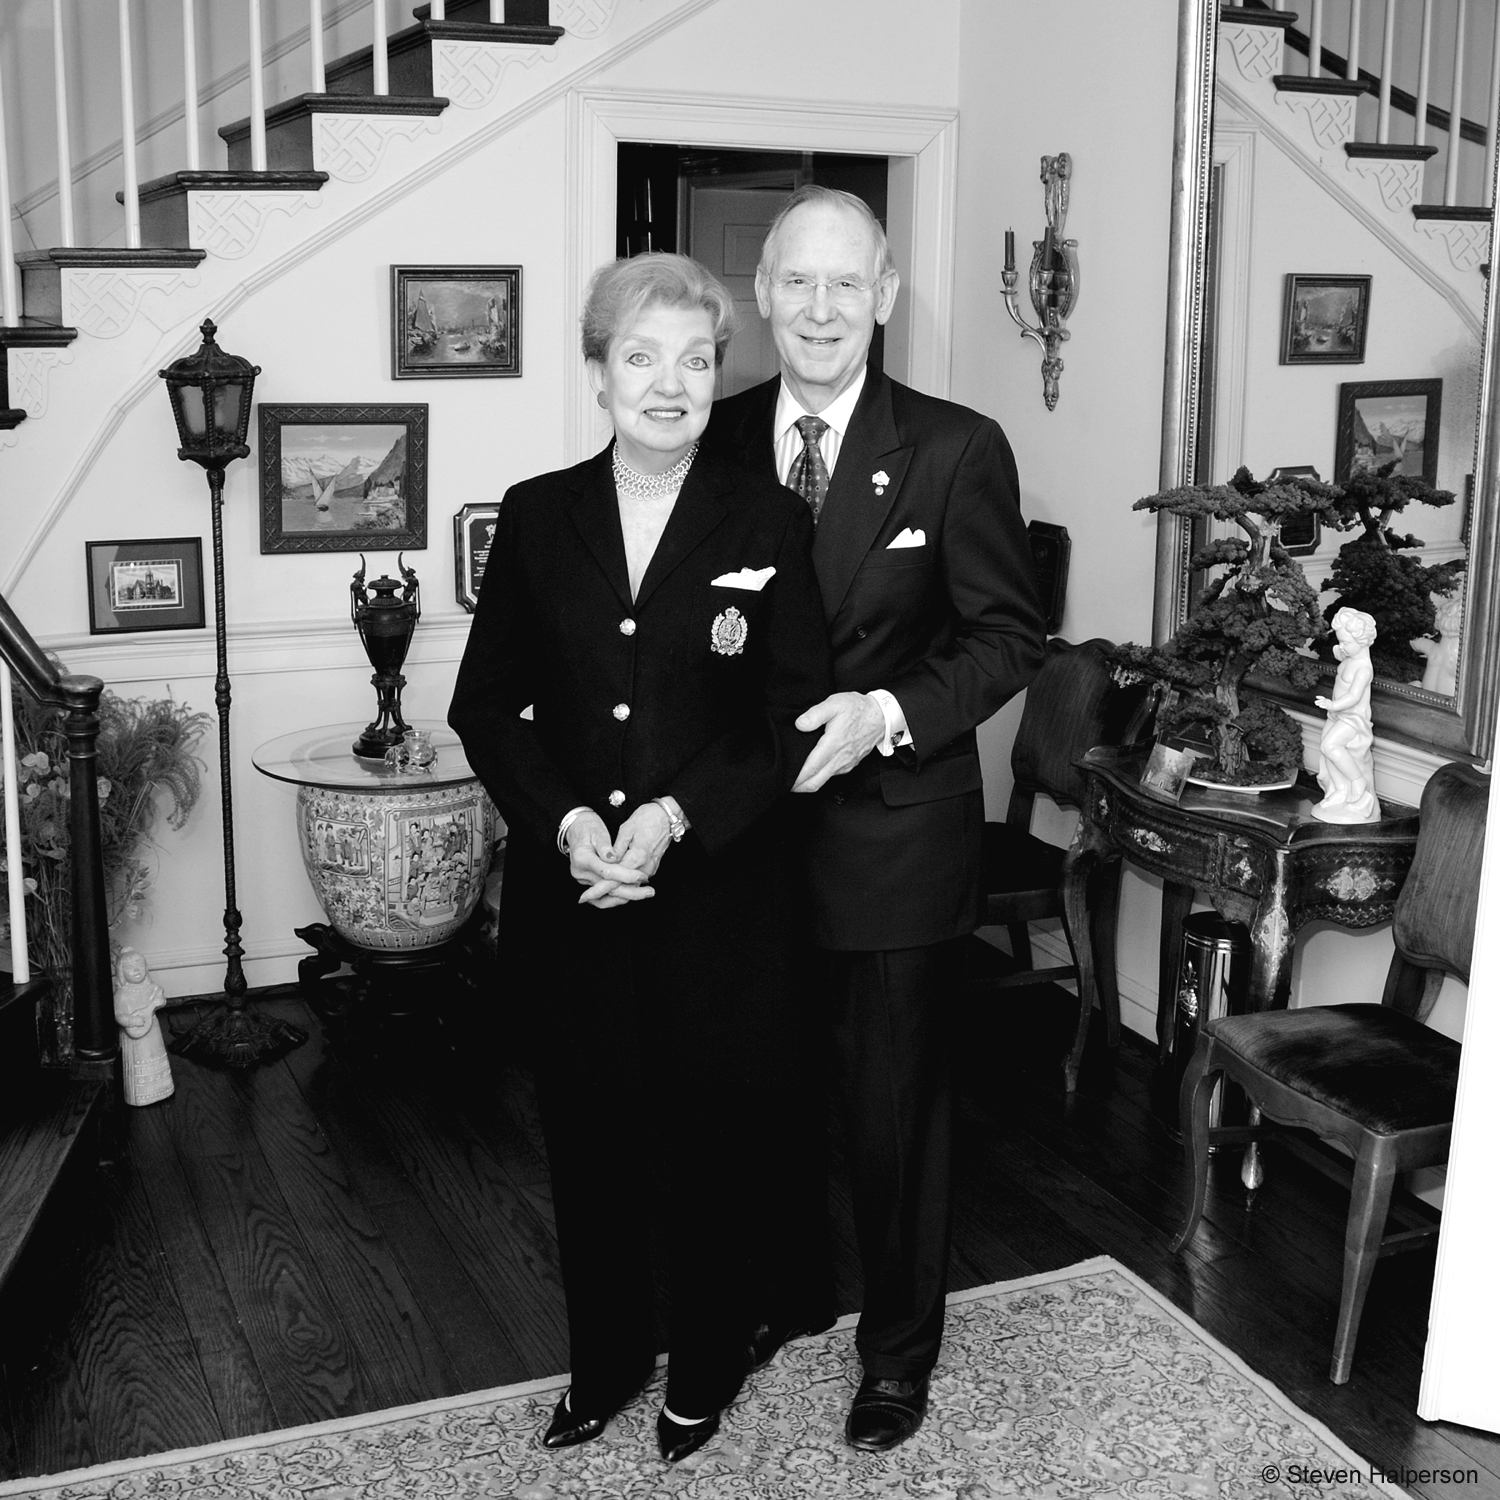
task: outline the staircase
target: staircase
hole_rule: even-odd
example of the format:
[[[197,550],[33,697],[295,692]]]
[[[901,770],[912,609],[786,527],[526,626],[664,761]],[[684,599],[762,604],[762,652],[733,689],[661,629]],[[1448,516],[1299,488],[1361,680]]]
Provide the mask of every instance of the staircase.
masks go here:
[[[1480,331],[1490,251],[1495,130],[1494,100],[1500,84],[1500,51],[1495,0],[1460,7],[1452,54],[1441,71],[1432,32],[1433,0],[1422,0],[1421,41],[1414,56],[1402,53],[1399,0],[1385,0],[1383,18],[1372,4],[1367,21],[1379,23],[1380,73],[1359,66],[1360,47],[1374,39],[1361,32],[1357,2],[1343,18],[1323,15],[1335,7],[1314,0],[1307,30],[1299,29],[1300,13],[1257,5],[1221,5],[1217,81],[1219,100],[1253,120],[1284,149],[1315,167],[1325,186],[1352,214],[1445,294],[1476,334]],[[1470,85],[1470,94],[1491,108],[1486,124],[1463,117],[1465,75],[1475,72],[1475,41],[1492,57],[1485,93]],[[1432,80],[1438,71],[1446,72],[1445,97],[1457,110],[1432,103]],[[1322,45],[1334,20],[1342,18],[1343,54]],[[1415,81],[1413,90],[1396,85],[1402,75]],[[1443,145],[1428,143],[1429,130],[1437,133]],[[1291,59],[1307,61],[1295,72]]]

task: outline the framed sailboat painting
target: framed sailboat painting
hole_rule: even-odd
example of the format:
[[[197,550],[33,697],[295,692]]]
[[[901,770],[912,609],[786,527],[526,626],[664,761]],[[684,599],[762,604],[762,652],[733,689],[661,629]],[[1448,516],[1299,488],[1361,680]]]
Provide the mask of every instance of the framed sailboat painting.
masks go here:
[[[391,266],[392,307],[392,379],[515,377],[521,374],[520,350],[521,270],[520,266]]]

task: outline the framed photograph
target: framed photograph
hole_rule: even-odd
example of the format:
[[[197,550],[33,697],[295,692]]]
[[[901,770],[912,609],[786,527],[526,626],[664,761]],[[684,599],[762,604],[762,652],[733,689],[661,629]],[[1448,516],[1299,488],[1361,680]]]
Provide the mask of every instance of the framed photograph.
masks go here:
[[[1417,380],[1349,383],[1340,384],[1334,483],[1338,483],[1359,472],[1378,469],[1394,463],[1397,474],[1419,476],[1431,485],[1436,483],[1442,380],[1434,378]]]
[[[466,504],[454,517],[455,569],[456,599],[467,612],[474,612],[494,536],[499,508],[498,502]]]
[[[1158,741],[1153,745],[1147,765],[1142,774],[1140,784],[1150,792],[1174,801],[1180,800],[1196,756],[1195,752],[1188,748],[1175,748]]]
[[[392,379],[517,377],[521,374],[520,349],[521,267],[515,266],[391,266]]]
[[[91,634],[104,634],[204,628],[206,622],[201,538],[183,538],[85,542]]]
[[[1280,362],[1284,365],[1303,364],[1359,364],[1364,363],[1372,278],[1368,275],[1324,276],[1291,273],[1285,276]]]
[[[1321,523],[1316,515],[1291,517],[1281,525],[1280,538],[1281,546],[1292,556],[1309,555],[1316,551],[1321,542]],[[1283,479],[1304,478],[1320,481],[1321,477],[1315,467],[1310,465],[1280,466],[1267,476],[1267,484]]]
[[[261,552],[265,554],[334,551],[419,550],[427,546],[428,407],[424,405],[264,405],[259,406]]]

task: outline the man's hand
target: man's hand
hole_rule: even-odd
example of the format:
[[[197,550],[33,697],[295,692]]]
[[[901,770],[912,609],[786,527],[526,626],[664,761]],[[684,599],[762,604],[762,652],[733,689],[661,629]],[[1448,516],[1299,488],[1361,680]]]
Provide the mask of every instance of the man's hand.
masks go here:
[[[590,904],[605,909],[654,896],[654,890],[646,883],[647,877],[641,870],[627,867],[616,860],[607,827],[597,814],[590,811],[580,814],[569,827],[566,836],[571,876],[586,888],[579,899],[580,904]]]
[[[796,729],[806,732],[822,727],[824,733],[807,758],[792,789],[796,793],[815,793],[833,776],[849,772],[880,742],[885,733],[885,719],[879,703],[870,695],[854,692],[840,692],[830,696],[801,714],[795,722]]]

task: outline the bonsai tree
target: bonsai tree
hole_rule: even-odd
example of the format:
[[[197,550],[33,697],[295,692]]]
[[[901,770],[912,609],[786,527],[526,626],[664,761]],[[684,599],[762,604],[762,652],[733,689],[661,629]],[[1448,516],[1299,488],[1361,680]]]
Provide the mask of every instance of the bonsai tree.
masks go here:
[[[1446,597],[1454,592],[1466,564],[1461,559],[1429,566],[1403,553],[1424,545],[1418,537],[1394,533],[1389,522],[1413,501],[1436,507],[1454,503],[1454,493],[1437,489],[1419,477],[1395,474],[1396,462],[1356,473],[1342,484],[1334,524],[1341,529],[1360,528],[1359,534],[1342,546],[1322,589],[1336,591],[1336,597],[1323,613],[1330,622],[1340,608],[1351,607],[1373,616],[1380,632],[1370,654],[1377,675],[1401,683],[1421,678],[1424,667],[1423,655],[1411,645],[1412,640],[1438,640],[1433,596]]]
[[[1207,738],[1213,753],[1195,766],[1196,775],[1230,784],[1248,785],[1284,780],[1301,768],[1301,730],[1281,708],[1262,700],[1240,701],[1241,684],[1250,670],[1307,688],[1318,679],[1318,660],[1302,652],[1310,638],[1323,632],[1317,595],[1278,539],[1281,524],[1291,517],[1313,514],[1333,524],[1342,493],[1337,488],[1300,476],[1262,484],[1242,467],[1226,485],[1184,487],[1139,500],[1134,509],[1232,521],[1245,535],[1213,541],[1191,557],[1192,569],[1222,569],[1207,585],[1193,613],[1170,642],[1160,647],[1120,646],[1116,659],[1118,675],[1125,681],[1153,680],[1162,690],[1156,732]]]

